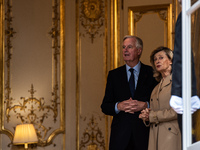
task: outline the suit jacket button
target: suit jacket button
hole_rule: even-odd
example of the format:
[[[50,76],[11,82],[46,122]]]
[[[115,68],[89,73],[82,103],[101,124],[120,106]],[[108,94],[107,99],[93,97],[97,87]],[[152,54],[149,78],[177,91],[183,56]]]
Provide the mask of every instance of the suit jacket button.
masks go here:
[[[169,132],[171,129],[172,128],[168,128]]]
[[[150,100],[153,101],[153,99]]]
[[[155,124],[155,127],[157,127],[157,124]]]

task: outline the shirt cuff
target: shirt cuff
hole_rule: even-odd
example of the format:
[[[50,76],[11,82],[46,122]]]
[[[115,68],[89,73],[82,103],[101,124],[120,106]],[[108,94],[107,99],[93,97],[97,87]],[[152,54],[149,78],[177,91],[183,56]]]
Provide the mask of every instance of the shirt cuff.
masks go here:
[[[147,102],[147,108],[150,108],[149,102]]]
[[[117,115],[120,111],[121,110],[118,110],[117,106],[119,102],[118,101],[115,105],[115,111]]]

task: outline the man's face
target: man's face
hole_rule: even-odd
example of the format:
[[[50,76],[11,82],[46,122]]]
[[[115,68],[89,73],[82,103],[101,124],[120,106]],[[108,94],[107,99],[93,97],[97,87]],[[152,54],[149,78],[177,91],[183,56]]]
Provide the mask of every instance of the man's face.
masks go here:
[[[123,58],[126,63],[129,62],[138,62],[139,60],[140,55],[142,51],[141,48],[137,49],[136,46],[136,39],[134,38],[128,38],[124,40],[123,45]]]

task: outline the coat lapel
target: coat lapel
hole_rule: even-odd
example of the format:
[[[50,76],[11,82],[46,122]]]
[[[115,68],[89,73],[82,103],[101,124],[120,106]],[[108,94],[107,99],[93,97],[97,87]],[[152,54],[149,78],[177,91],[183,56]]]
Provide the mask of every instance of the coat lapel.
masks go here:
[[[160,91],[165,87],[169,85],[172,81],[172,75],[169,75],[169,77],[168,75],[160,86],[160,90],[158,91]]]

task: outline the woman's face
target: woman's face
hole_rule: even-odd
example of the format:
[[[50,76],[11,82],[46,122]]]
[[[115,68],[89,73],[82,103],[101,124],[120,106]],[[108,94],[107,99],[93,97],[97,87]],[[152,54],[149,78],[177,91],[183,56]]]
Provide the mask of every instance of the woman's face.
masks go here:
[[[154,55],[154,63],[156,70],[162,74],[163,72],[167,72],[171,73],[171,67],[172,61],[169,59],[164,51],[161,51],[157,53]]]

